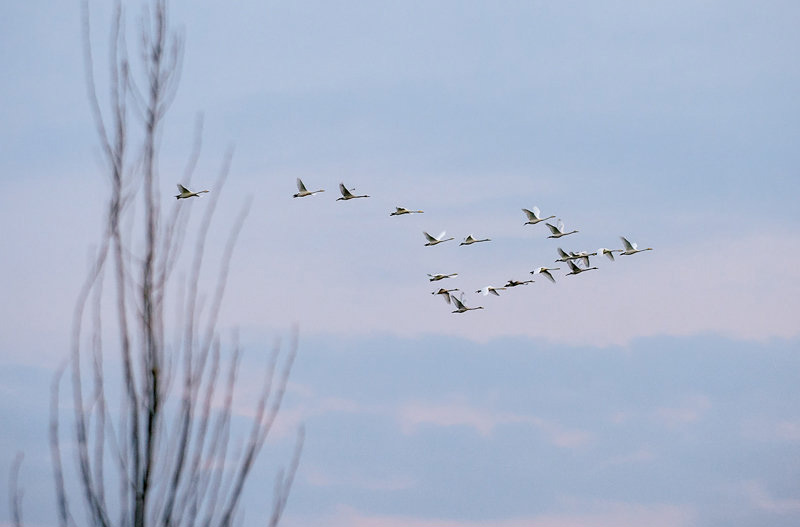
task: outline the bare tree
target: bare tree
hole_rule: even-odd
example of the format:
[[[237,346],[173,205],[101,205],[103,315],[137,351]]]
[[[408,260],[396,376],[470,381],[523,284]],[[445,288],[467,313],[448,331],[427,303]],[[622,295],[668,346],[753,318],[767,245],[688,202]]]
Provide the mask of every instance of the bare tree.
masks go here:
[[[60,526],[76,525],[75,508],[85,508],[86,523],[100,527],[191,526],[230,526],[236,516],[246,481],[279,412],[297,349],[296,330],[286,352],[276,342],[269,357],[261,394],[255,402],[251,426],[239,449],[232,447],[232,415],[241,350],[234,336],[231,349],[226,352],[216,329],[234,245],[250,204],[245,203],[229,234],[210,295],[205,301],[200,286],[209,229],[230,166],[231,154],[226,155],[198,226],[189,221],[192,204],[181,202],[162,209],[159,193],[159,146],[164,119],[177,90],[185,41],[169,24],[168,0],[149,0],[139,21],[139,60],[129,61],[124,8],[117,0],[110,23],[108,93],[105,99],[98,95],[88,0],[82,2],[85,67],[88,96],[110,188],[101,239],[76,303],[69,361],[55,376],[52,393],[50,435]],[[279,524],[302,451],[303,431],[301,427],[288,468],[278,474],[268,526]],[[73,406],[68,412],[74,428],[74,449],[67,449],[60,428],[60,395],[63,373],[69,372]],[[193,148],[188,158],[182,181],[188,185],[198,160],[203,122],[197,121]],[[63,455],[76,457],[78,496],[65,483]],[[188,236],[197,236],[182,280],[176,272]],[[13,476],[12,503],[16,522],[21,524],[20,495],[16,489],[16,466]],[[117,499],[106,495],[116,487]]]

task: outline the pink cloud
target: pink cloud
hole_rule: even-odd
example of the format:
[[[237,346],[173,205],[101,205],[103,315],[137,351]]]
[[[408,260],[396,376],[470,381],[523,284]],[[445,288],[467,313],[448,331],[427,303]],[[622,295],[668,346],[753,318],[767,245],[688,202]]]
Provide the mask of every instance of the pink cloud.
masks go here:
[[[588,527],[677,527],[687,527],[694,524],[694,513],[690,508],[670,505],[648,505],[621,503],[594,503],[583,507],[584,512],[552,513],[537,515],[476,521],[441,518],[428,518],[408,516],[372,515],[347,506],[341,506],[333,513],[324,517],[317,517],[313,519],[287,516],[284,522],[288,527],[299,527],[303,525],[325,525],[329,527]]]
[[[588,443],[591,438],[589,433],[581,430],[569,429],[550,421],[534,416],[509,412],[499,412],[473,407],[460,402],[433,403],[413,402],[399,407],[398,416],[403,433],[412,434],[421,426],[437,426],[441,427],[462,426],[472,428],[483,436],[489,436],[497,427],[507,425],[526,425],[535,427],[543,433],[551,444],[563,448],[578,448]]]

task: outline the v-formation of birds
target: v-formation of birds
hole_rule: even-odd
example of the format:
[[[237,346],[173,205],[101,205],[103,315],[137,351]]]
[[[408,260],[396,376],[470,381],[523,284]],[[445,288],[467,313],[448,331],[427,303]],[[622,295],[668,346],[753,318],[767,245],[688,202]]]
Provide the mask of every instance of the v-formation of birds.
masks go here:
[[[637,245],[624,237],[620,236],[623,245],[622,249],[601,248],[594,252],[583,251],[575,252],[556,248],[560,257],[554,261],[565,263],[569,269],[564,276],[575,275],[599,268],[590,265],[590,256],[606,256],[610,261],[615,261],[614,252],[624,255],[631,255],[641,252],[652,250],[652,248],[639,249]],[[543,218],[538,206],[531,209],[522,208],[527,220],[523,225],[535,225],[544,221],[551,234],[547,237],[555,239],[580,232],[577,230],[566,231],[563,221],[559,218],[554,225],[546,221],[556,217],[551,215]],[[430,294],[442,296],[448,304],[453,304],[456,309],[451,313],[463,313],[484,308],[480,306],[468,308],[464,302],[464,293],[457,288],[441,288]],[[485,296],[491,295],[500,296],[500,291],[533,283],[534,279],[519,281],[510,279],[503,287],[487,286],[475,291]],[[341,182],[338,187],[341,195],[336,201],[344,201],[360,198],[368,198],[371,196],[353,194],[354,189],[349,189]],[[423,230],[426,246],[433,246],[453,240],[453,237],[445,238],[446,232],[442,231],[436,238]],[[296,180],[298,191],[292,198],[308,197],[325,191],[323,189],[309,191],[300,178]],[[540,266],[529,273],[543,276],[555,284],[555,278],[551,272],[562,268]],[[197,196],[209,190],[193,192],[178,183],[179,194],[175,196],[178,200]],[[489,238],[475,238],[471,233],[459,245],[470,245],[482,242],[491,242]],[[396,216],[419,213],[423,210],[411,210],[398,206],[389,216]],[[439,274],[428,274],[429,281],[433,282],[455,277],[459,273]],[[457,291],[461,292],[459,298],[452,294]]]

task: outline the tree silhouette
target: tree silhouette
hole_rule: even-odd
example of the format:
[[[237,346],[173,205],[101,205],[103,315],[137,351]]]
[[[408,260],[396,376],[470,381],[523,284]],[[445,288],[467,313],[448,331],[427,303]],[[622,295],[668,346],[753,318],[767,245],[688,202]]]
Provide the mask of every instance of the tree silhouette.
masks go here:
[[[184,47],[184,37],[169,25],[168,0],[149,0],[138,23],[139,59],[129,60],[124,5],[115,1],[110,27],[107,98],[98,95],[88,0],[82,2],[82,31],[89,104],[100,144],[102,163],[110,184],[101,238],[75,306],[70,358],[55,376],[52,389],[50,439],[60,526],[78,525],[74,510],[84,508],[88,525],[132,527],[230,526],[238,512],[244,486],[279,412],[297,349],[296,329],[286,352],[277,341],[269,356],[261,393],[255,402],[249,431],[240,449],[232,448],[232,419],[236,384],[242,351],[234,336],[230,350],[222,344],[217,325],[233,249],[250,204],[244,204],[230,231],[208,299],[200,286],[210,225],[230,167],[231,153],[226,154],[212,192],[201,200],[204,212],[196,228],[190,218],[193,204],[182,200],[162,208],[159,189],[159,148],[165,116],[174,99],[180,76]],[[300,458],[304,434],[301,426],[288,467],[277,475],[269,526],[279,524]],[[188,186],[197,163],[201,146],[202,121],[198,118],[193,146],[181,181]],[[17,461],[10,481],[14,524],[21,524],[21,495],[16,486]],[[65,485],[63,457],[75,457],[77,469],[76,485]],[[189,236],[196,236],[183,279],[177,271]],[[71,408],[65,409],[61,397],[64,372],[70,372]],[[68,442],[60,429],[63,412],[75,429]],[[119,494],[115,500],[108,495],[114,488]]]

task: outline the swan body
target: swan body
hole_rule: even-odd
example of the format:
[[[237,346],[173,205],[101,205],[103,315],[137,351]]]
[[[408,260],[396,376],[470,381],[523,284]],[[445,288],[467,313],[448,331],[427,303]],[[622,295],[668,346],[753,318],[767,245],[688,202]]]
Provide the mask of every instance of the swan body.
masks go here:
[[[576,253],[571,251],[567,252],[559,247],[557,250],[560,257],[554,261],[557,262],[561,262],[565,263],[569,261],[578,259],[583,258]]]
[[[451,300],[450,299],[450,293],[454,291],[458,291],[459,289],[458,288],[450,289],[441,288],[437,291],[435,291],[430,294],[435,295],[441,295],[448,304],[450,304]]]
[[[423,211],[421,210],[411,210],[401,207],[396,207],[395,211],[390,213],[390,216],[396,216],[408,214],[419,213],[423,213]]]
[[[620,251],[620,255],[632,255],[641,252],[652,250],[653,249],[649,247],[644,249],[638,249],[637,243],[633,243],[621,236],[620,238],[624,246],[624,250]]]
[[[551,282],[555,283],[555,280],[550,271],[555,270],[560,270],[560,268],[554,268],[540,267],[531,272],[531,274],[539,274],[543,275],[548,278]]]
[[[437,281],[448,278],[457,276],[458,273],[454,273],[450,274],[428,274],[429,278],[429,281],[434,282],[432,281]]]
[[[474,292],[483,294],[483,296],[487,296],[490,294],[497,296],[499,296],[499,291],[508,289],[505,287],[501,287],[485,286],[485,287]]]
[[[475,243],[492,241],[488,238],[484,239],[476,239],[470,234],[459,245],[470,245]]]
[[[558,219],[556,227],[548,222],[546,224],[550,230],[552,234],[547,238],[559,238],[568,235],[573,234],[579,232],[576,230],[565,232],[563,220]]]
[[[359,198],[367,198],[371,196],[365,195],[353,195],[350,190],[345,187],[343,183],[340,183],[339,186],[340,193],[342,194],[342,197],[336,199],[339,200],[347,200]]]
[[[534,206],[531,210],[524,208],[522,210],[525,214],[528,220],[524,225],[530,224],[534,225],[538,223],[555,217],[552,215],[542,219],[540,211],[538,207]]]
[[[303,197],[310,196],[317,193],[324,192],[324,189],[313,191],[308,191],[301,179],[297,178],[296,182],[298,190],[296,194],[293,195],[293,198]]]
[[[423,231],[424,236],[428,240],[425,246],[432,246],[448,241],[455,239],[452,237],[448,238],[444,238],[446,231],[442,231],[437,237],[434,237],[427,233],[428,232]]]
[[[483,309],[483,307],[481,306],[469,308],[470,307],[466,307],[462,300],[460,300],[454,296],[450,295],[452,301],[456,307],[456,310],[452,311],[452,313],[463,313],[467,311],[472,310]]]
[[[181,184],[176,184],[179,191],[179,194],[175,196],[177,200],[178,199],[184,199],[192,197],[199,197],[199,194],[206,193],[210,192],[208,190],[204,190],[193,192],[189,190]]]
[[[595,270],[599,268],[595,267],[580,268],[572,261],[568,261],[567,263],[571,270],[567,275],[576,275],[589,270]]]
[[[574,252],[572,253],[576,260],[582,261],[587,268],[590,264],[589,256],[596,256],[597,252],[590,253],[586,251],[581,251],[579,252]]]
[[[519,286],[534,282],[534,280],[517,281],[512,279],[510,279],[505,285],[504,287],[507,288]]]
[[[614,254],[612,253],[617,252],[622,252],[622,250],[612,250],[605,248],[601,248],[597,250],[597,254],[602,256],[603,255],[604,255],[609,259],[612,261],[615,261]]]

